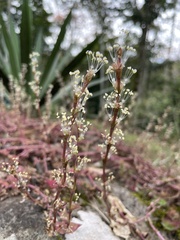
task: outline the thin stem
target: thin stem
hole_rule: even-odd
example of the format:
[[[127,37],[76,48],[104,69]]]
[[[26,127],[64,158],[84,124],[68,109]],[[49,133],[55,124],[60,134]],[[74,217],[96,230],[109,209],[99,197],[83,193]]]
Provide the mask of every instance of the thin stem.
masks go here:
[[[109,154],[112,144],[113,134],[116,127],[116,123],[117,121],[118,115],[120,108],[120,102],[121,84],[122,65],[121,61],[122,51],[121,47],[117,52],[118,55],[117,62],[112,65],[116,75],[116,81],[115,92],[117,92],[116,102],[115,103],[115,107],[113,110],[111,124],[109,134],[108,144],[106,146],[106,152],[102,161],[103,163],[103,172],[102,176],[103,190],[103,197],[105,204],[106,202],[107,210],[110,217],[110,208],[109,204],[107,200],[107,183],[106,168]]]
[[[66,136],[64,137],[63,146],[62,161],[63,174],[62,183],[61,181],[62,186],[64,186],[66,181],[66,169],[67,167],[66,154],[68,142],[68,136]]]
[[[151,219],[149,218],[148,217],[148,221],[150,225],[150,226],[156,234],[160,240],[166,240],[161,234],[155,227],[153,224]]]
[[[107,145],[106,150],[105,157],[104,155],[103,162],[103,172],[102,176],[103,188],[103,197],[105,204],[106,202],[108,214],[110,215],[110,210],[109,205],[107,201],[107,196],[106,181],[107,183],[106,169],[108,158],[109,153],[112,145],[111,142],[113,136],[113,133],[115,129],[116,123],[116,121],[118,114],[119,109],[117,108],[113,110],[114,115],[113,113],[113,118],[111,123],[110,132],[110,137],[109,141],[110,143]]]
[[[74,175],[73,188],[70,193],[69,205],[68,210],[69,210],[68,215],[68,226],[69,226],[71,218],[72,210],[72,204],[74,195],[77,187],[76,184],[77,178],[76,171],[77,163],[77,159],[75,160],[74,169]]]

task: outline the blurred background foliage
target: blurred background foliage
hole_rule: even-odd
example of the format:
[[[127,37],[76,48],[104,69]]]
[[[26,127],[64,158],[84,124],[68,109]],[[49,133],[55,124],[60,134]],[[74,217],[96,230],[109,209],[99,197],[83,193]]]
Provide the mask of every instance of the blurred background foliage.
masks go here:
[[[10,0],[8,1],[0,1],[0,9],[1,15],[0,22],[1,26],[0,31],[0,75],[8,93],[9,89],[8,79],[10,74],[14,76],[18,81],[19,74],[23,63],[27,64],[28,70],[26,77],[26,92],[31,95],[28,85],[32,78],[31,70],[29,66],[29,55],[32,51],[36,51],[40,52],[39,69],[42,73],[41,78],[41,101],[43,106],[45,94],[50,84],[53,84],[52,97],[53,105],[62,105],[69,106],[72,86],[68,73],[77,68],[83,71],[86,71],[85,53],[87,49],[99,50],[108,56],[106,49],[107,44],[122,43],[122,38],[119,31],[123,28],[131,31],[125,42],[137,49],[137,55],[128,61],[127,65],[131,65],[138,70],[129,86],[132,89],[138,94],[132,109],[132,116],[129,120],[133,128],[137,129],[145,129],[152,123],[150,130],[155,132],[155,128],[159,123],[162,117],[167,127],[173,125],[172,137],[180,138],[180,61],[173,49],[173,42],[176,36],[177,14],[180,9],[180,3],[176,0],[146,0],[142,1],[134,0],[119,0],[115,1],[101,0],[73,0],[69,1],[57,0],[49,2],[45,0]],[[102,113],[103,102],[102,97],[103,92],[110,90],[110,86],[104,73],[104,68],[93,81],[90,90],[94,92],[94,97],[89,100],[88,107],[88,112],[90,117]],[[166,21],[169,25],[170,37],[165,45],[161,35],[164,31],[162,23]],[[180,51],[177,47],[175,51]]]

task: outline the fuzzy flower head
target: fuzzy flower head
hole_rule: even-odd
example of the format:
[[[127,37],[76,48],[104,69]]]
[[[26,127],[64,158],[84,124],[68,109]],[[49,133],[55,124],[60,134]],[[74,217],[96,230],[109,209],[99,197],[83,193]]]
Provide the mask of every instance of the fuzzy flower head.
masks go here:
[[[88,51],[86,52],[87,56],[89,70],[92,70],[94,73],[95,74],[98,72],[103,65],[108,63],[108,62],[107,58],[103,56],[103,54],[98,51],[94,53],[92,51]]]

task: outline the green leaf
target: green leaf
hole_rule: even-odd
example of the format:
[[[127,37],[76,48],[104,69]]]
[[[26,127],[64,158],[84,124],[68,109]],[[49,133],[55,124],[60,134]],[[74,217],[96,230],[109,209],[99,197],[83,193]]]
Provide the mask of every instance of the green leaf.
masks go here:
[[[58,64],[59,58],[59,56],[57,55],[52,63],[51,67],[47,73],[46,78],[46,80],[41,87],[42,87],[41,90],[40,98],[42,98],[46,92],[49,86],[53,81],[55,78]]]
[[[3,84],[2,80],[0,78],[0,101],[4,101],[4,102],[8,107],[8,105],[10,102],[10,98],[9,93],[6,88]]]
[[[23,0],[22,7],[22,11],[21,28],[20,36],[21,44],[21,63],[24,63],[28,65],[30,61],[29,56],[31,52],[32,46],[32,11],[29,5],[29,1],[27,0]]]
[[[30,60],[29,56],[32,51],[32,28],[33,24],[32,17],[32,11],[29,5],[29,0],[23,0],[22,6],[22,10],[21,29],[20,33],[21,51],[21,63],[27,65],[27,70],[28,70],[25,77],[26,81],[26,91],[28,94],[32,94],[28,83],[31,81],[32,75],[31,70],[31,66],[29,65],[30,61]]]
[[[49,77],[51,71],[52,73],[52,68],[54,68],[57,57],[58,56],[61,43],[63,42],[66,31],[66,29],[71,19],[71,10],[64,22],[62,26],[56,42],[52,51],[51,55],[49,57],[43,73],[41,79],[41,86],[43,87],[43,91],[41,92],[41,96],[42,98],[44,94],[48,87],[49,82],[50,84]]]
[[[10,32],[9,32],[7,27],[2,17],[2,15],[0,15],[0,19],[1,29],[2,30],[1,33],[3,36],[6,47],[8,50],[9,55],[8,57],[11,74],[17,79],[19,78],[20,67],[19,67],[17,51],[16,49],[17,45],[17,38],[14,42],[14,38],[15,34],[14,32],[12,36],[11,35],[13,31],[12,26],[9,28],[11,28]],[[13,24],[11,19],[8,19],[8,22],[11,24],[9,25]]]
[[[180,227],[180,220],[176,220],[176,222],[174,219],[174,221],[170,219],[166,218],[168,219],[165,218],[163,219],[162,220],[162,224],[163,228],[169,231],[174,231],[179,229]]]
[[[40,55],[41,57],[43,46],[43,30],[41,29],[39,29],[37,36],[35,40],[34,52],[38,52]]]
[[[162,207],[167,206],[167,201],[164,199],[159,199],[158,204]]]
[[[58,56],[55,60],[53,65],[51,69],[51,72],[50,70],[46,79],[46,81],[43,85],[41,91],[41,95],[43,98],[43,96],[47,90],[48,86],[52,83],[56,76],[56,73],[57,75],[59,71],[60,73],[65,67],[69,61],[69,60],[71,57],[71,47],[67,52],[67,54],[63,55],[58,55]]]
[[[96,96],[100,96],[113,90],[113,88],[111,87],[107,88],[106,88],[100,91],[94,92],[91,98],[98,97]]]
[[[60,57],[60,61],[58,67],[58,71],[61,72],[62,72],[62,70],[66,68],[66,67],[70,61],[72,57],[71,51],[72,47],[70,47],[67,51],[65,55],[61,54]]]
[[[10,29],[9,27],[11,40],[12,41],[14,48],[15,55],[19,71],[20,71],[21,67],[20,60],[20,40],[18,35],[15,31],[15,24],[14,26],[12,18],[13,17],[9,16],[9,23]],[[19,72],[18,73],[19,75]]]
[[[92,87],[100,84],[101,83],[106,82],[108,79],[108,77],[100,77],[102,78],[92,80],[89,85],[89,87]]]
[[[62,100],[66,98],[68,96],[70,96],[71,91],[72,93],[73,86],[73,82],[69,82],[68,85],[66,82],[66,85],[60,89],[56,95],[52,98],[52,102],[53,104],[57,103]]]
[[[0,55],[0,68],[3,73],[7,76],[9,76],[11,73],[12,75],[10,63],[9,61],[9,57],[8,50],[5,43],[4,38],[3,40],[2,35],[0,31],[0,44],[1,48]]]

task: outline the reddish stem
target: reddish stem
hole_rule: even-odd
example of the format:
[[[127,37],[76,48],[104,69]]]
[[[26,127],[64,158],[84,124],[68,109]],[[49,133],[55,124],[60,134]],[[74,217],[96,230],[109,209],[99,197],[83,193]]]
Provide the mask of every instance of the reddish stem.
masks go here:
[[[118,57],[117,62],[113,64],[113,67],[116,74],[116,87],[115,91],[119,94],[118,95],[116,99],[115,106],[113,110],[112,118],[109,135],[109,139],[108,140],[109,142],[106,147],[106,152],[104,157],[102,161],[103,161],[103,172],[102,176],[103,188],[103,199],[107,206],[107,210],[110,217],[110,208],[109,204],[107,200],[107,196],[106,181],[107,183],[106,169],[108,158],[109,153],[112,145],[111,143],[113,136],[114,131],[116,126],[116,122],[118,117],[118,115],[120,108],[120,101],[121,85],[121,81],[122,67],[121,58],[122,54],[122,50],[121,47],[118,51]]]

